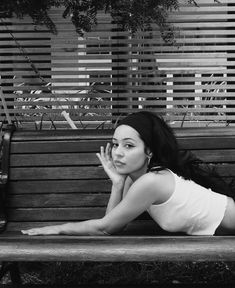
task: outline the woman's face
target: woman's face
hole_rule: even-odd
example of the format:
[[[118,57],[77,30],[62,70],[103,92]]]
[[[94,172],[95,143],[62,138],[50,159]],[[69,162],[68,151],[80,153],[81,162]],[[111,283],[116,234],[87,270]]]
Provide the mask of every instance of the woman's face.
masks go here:
[[[118,173],[122,174],[126,174],[136,178],[140,177],[142,174],[146,173],[148,159],[146,153],[145,145],[143,141],[140,137],[137,131],[131,127],[127,125],[121,125],[117,127],[114,133],[113,138],[112,158]]]

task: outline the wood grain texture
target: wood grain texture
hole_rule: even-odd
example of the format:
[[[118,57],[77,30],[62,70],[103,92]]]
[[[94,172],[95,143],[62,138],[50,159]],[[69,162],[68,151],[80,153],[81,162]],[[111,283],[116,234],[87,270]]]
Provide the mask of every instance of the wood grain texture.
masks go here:
[[[64,208],[18,208],[12,209],[7,207],[6,210],[8,217],[7,217],[9,221],[19,221],[17,222],[26,221],[77,221],[90,219],[101,218],[105,215],[105,207],[68,207]]]
[[[45,154],[15,154],[11,155],[11,160],[10,158],[11,165],[12,167],[33,166],[68,166],[75,165],[96,165],[100,164],[100,163],[95,153],[58,153],[60,154],[53,152],[55,153]]]
[[[30,237],[17,234],[14,236],[2,236],[0,243],[0,259],[3,261],[85,261],[124,262],[175,261],[196,261],[200,262],[207,261],[234,261],[235,255],[235,237],[223,237],[177,236],[161,236],[157,237],[151,236],[111,236],[99,237],[51,236],[45,237],[36,236]]]
[[[100,193],[74,193],[56,194],[52,192],[47,194],[29,194],[26,196],[25,194],[21,195],[13,195],[6,200],[5,206],[12,208],[37,208],[43,207],[47,208],[49,207],[53,208],[68,207],[95,207],[106,206],[109,198],[109,194],[107,193],[104,194]]]
[[[106,174],[104,172],[102,167],[70,167],[66,166],[64,167],[60,167],[56,166],[58,167],[31,167],[11,168],[10,173],[10,178],[13,180],[20,180],[18,179],[25,180],[48,180],[59,179],[57,180],[64,179],[103,179],[107,178]]]
[[[8,188],[8,194],[33,194],[37,193],[41,194],[54,193],[85,193],[83,192],[92,193],[96,192],[101,193],[110,193],[111,185],[111,181],[107,179],[99,179],[67,180],[62,179],[62,180],[46,180],[48,181],[40,180],[25,180],[19,179],[15,181],[10,181]]]

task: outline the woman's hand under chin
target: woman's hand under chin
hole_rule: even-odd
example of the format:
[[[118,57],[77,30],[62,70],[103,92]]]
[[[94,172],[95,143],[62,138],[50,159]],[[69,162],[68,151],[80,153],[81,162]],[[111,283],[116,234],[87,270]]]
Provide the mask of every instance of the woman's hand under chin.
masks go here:
[[[21,230],[22,234],[25,234],[30,236],[41,235],[57,235],[59,234],[59,230],[58,226],[46,226],[44,227],[38,228],[34,228],[26,230]]]
[[[122,175],[118,173],[113,163],[113,161],[111,155],[111,147],[110,143],[108,143],[105,149],[102,146],[100,149],[100,153],[96,153],[96,154],[100,161],[106,173],[114,185],[119,185],[119,184],[123,185],[127,176],[128,175]]]

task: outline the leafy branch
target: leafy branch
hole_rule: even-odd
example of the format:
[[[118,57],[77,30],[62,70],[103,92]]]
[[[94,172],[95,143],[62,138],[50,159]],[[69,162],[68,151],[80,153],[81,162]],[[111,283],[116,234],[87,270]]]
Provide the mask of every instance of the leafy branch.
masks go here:
[[[35,25],[45,25],[52,33],[56,34],[57,32],[56,26],[49,16],[49,10],[53,7],[62,7],[64,10],[62,14],[63,18],[70,17],[74,25],[76,30],[79,35],[83,35],[84,32],[89,32],[97,23],[97,15],[98,11],[102,10],[110,13],[114,20],[119,24],[122,29],[132,31],[133,33],[140,29],[150,28],[152,23],[156,23],[161,28],[167,28],[166,19],[169,11],[178,9],[178,0],[98,0],[1,0],[0,5],[0,18],[8,18],[14,16],[21,18],[27,16],[31,17]],[[188,0],[188,3],[198,6],[197,0]],[[214,2],[218,2],[218,0],[214,0]]]

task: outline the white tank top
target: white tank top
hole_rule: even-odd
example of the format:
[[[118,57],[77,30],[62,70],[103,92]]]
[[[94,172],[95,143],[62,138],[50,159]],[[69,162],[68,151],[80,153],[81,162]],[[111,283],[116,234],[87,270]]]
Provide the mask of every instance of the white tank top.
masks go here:
[[[190,180],[186,180],[169,170],[175,178],[175,188],[173,193],[169,199],[163,203],[156,205],[151,205],[149,209],[147,210],[150,215],[158,224],[162,228],[166,231],[173,232],[184,232],[189,235],[214,235],[215,231],[223,219],[227,204],[227,196],[214,192],[209,189],[203,187]]]

